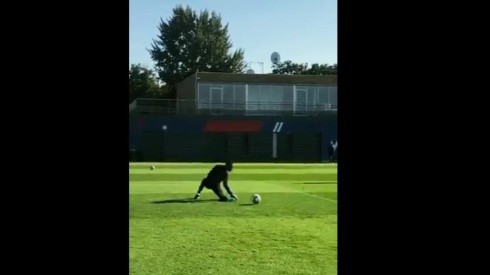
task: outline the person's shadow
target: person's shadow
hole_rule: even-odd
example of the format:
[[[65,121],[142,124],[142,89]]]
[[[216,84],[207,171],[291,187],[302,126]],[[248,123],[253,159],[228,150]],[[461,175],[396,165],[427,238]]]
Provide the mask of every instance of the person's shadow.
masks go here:
[[[217,199],[203,199],[195,200],[192,198],[187,198],[185,199],[172,199],[166,200],[154,201],[151,203],[155,204],[159,204],[178,203],[197,203],[216,202],[221,202]],[[251,203],[242,203],[238,205],[241,206],[252,206],[255,204]]]
[[[219,200],[217,199],[208,199],[202,200],[204,199],[196,200],[192,199],[194,198],[188,198],[184,199],[172,199],[166,200],[154,201],[151,203],[158,204],[177,203],[198,203],[211,202],[215,202]]]

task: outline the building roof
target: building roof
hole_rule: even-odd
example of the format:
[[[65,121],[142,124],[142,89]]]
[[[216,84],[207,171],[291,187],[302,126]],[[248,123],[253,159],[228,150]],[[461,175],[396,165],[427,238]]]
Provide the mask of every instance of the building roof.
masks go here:
[[[290,75],[268,74],[250,74],[228,73],[202,72],[197,72],[197,78],[199,82],[228,83],[267,84],[288,84],[299,85],[303,84],[308,85],[337,85],[337,75]]]

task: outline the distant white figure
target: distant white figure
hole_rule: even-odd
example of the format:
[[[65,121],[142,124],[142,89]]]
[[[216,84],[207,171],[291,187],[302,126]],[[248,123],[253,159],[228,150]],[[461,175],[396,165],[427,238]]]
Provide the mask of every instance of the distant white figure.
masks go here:
[[[334,156],[336,152],[338,143],[337,142],[336,140],[335,144],[331,139],[328,149],[328,158],[329,162],[334,162]]]

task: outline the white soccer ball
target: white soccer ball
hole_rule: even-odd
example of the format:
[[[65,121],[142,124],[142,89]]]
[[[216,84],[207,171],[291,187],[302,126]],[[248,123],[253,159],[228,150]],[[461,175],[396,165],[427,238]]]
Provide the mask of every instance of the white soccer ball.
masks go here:
[[[153,164],[151,167],[150,165],[150,170],[154,170],[155,168],[155,166]]]
[[[254,194],[251,199],[252,203],[255,204],[259,204],[261,201],[261,196],[258,194]]]

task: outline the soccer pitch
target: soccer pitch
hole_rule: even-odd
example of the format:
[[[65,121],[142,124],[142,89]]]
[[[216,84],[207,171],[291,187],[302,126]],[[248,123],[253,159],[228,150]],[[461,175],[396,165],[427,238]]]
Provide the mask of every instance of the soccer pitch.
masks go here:
[[[234,169],[229,178],[229,185],[232,191],[240,197],[237,202],[218,202],[214,192],[204,188],[200,201],[194,202],[192,198],[202,180],[215,163],[130,163],[130,274],[337,274],[337,164],[274,164],[234,163]],[[250,199],[253,193],[261,194],[262,202],[257,205],[252,205]],[[150,165],[155,165],[156,170],[150,170]]]

